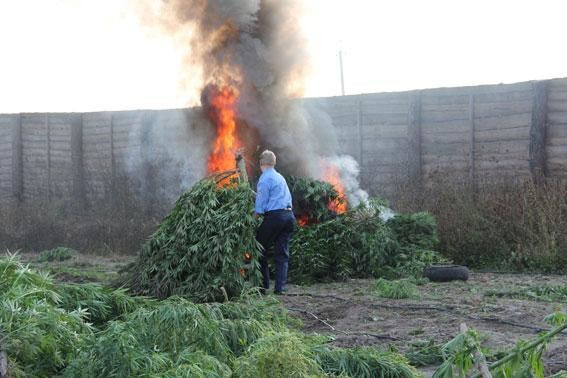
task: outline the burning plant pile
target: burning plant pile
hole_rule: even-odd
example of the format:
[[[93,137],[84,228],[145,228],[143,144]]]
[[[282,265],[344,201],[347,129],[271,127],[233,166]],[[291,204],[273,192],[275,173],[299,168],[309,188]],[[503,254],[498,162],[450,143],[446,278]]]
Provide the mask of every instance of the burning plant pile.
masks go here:
[[[159,298],[180,295],[198,302],[220,301],[239,296],[247,288],[259,286],[259,258],[262,252],[254,237],[259,222],[253,216],[253,194],[247,182],[240,182],[234,178],[217,181],[209,179],[200,182],[180,197],[173,209],[142,249],[138,260],[128,270],[124,283],[136,293]],[[346,205],[346,200],[328,183],[306,178],[288,177],[294,201],[294,208],[301,225],[292,240],[290,270],[290,281],[296,283],[374,277],[397,277],[409,275],[420,275],[426,265],[441,261],[440,255],[433,251],[437,241],[435,221],[429,214],[398,215],[386,222],[380,218],[381,204],[374,200],[338,214],[337,208]]]
[[[227,175],[218,185],[210,181],[201,181],[181,196],[168,217],[142,249],[139,260],[131,269],[126,281],[135,292],[162,298],[177,294],[187,296],[197,301],[217,300],[238,295],[245,287],[257,283],[258,246],[254,238],[256,223],[252,216],[252,196],[247,184],[235,185],[231,180],[235,153],[242,150],[249,162],[256,161],[252,157],[259,148],[269,147],[280,156],[278,167],[285,174],[299,176],[293,195],[302,202],[298,205],[300,222],[322,222],[347,211],[347,202],[354,206],[368,197],[358,186],[358,168],[353,158],[337,155],[338,145],[328,118],[307,112],[296,98],[302,95],[303,78],[306,72],[307,50],[299,31],[300,1],[257,1],[228,2],[217,0],[174,1],[162,3],[152,16],[174,36],[185,42],[192,75],[197,80],[202,112],[200,127],[210,130],[209,153],[204,164],[209,175]],[[311,184],[324,198],[305,191]],[[328,184],[315,183],[310,177],[320,178]],[[251,177],[255,178],[255,171],[250,169]]]
[[[429,213],[399,214],[385,221],[380,212],[387,210],[382,201],[373,199],[341,214],[335,213],[336,203],[340,203],[340,198],[328,200],[326,208],[316,205],[321,198],[333,198],[334,190],[327,196],[321,194],[327,184],[313,181],[305,191],[311,194],[311,199],[316,200],[307,207],[310,211],[308,216],[300,217],[301,226],[293,237],[291,249],[290,278],[294,283],[306,283],[344,280],[348,278],[397,278],[409,276],[420,276],[426,266],[445,261],[442,256],[434,250],[438,242],[436,224],[434,218]],[[319,191],[313,189],[319,187]]]

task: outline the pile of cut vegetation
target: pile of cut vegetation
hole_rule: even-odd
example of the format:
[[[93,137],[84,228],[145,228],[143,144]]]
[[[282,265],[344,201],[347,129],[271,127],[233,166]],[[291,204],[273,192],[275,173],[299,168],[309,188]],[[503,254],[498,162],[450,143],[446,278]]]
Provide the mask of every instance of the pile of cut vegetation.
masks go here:
[[[178,199],[173,209],[142,249],[137,261],[127,269],[126,283],[135,293],[160,298],[166,298],[173,295],[179,295],[198,302],[221,300],[238,296],[245,288],[258,285],[259,279],[258,259],[260,255],[260,247],[255,238],[257,222],[253,215],[253,194],[248,184],[233,182],[228,185],[219,186],[214,180],[203,180],[195,185]]]
[[[262,250],[254,238],[259,221],[253,217],[253,194],[248,184],[234,182],[230,185],[219,186],[214,180],[203,180],[179,198],[173,209],[142,249],[137,261],[129,268],[125,283],[134,293],[159,298],[180,295],[197,302],[218,301],[236,297],[246,288],[260,285],[258,263]],[[287,177],[294,201],[294,210],[301,226],[294,235],[291,248],[290,281],[297,283],[375,277],[395,278],[421,274],[425,266],[442,261],[442,257],[434,250],[437,243],[437,230],[434,218],[426,213],[397,215],[386,222],[381,219],[380,213],[385,208],[383,200],[373,199],[339,215],[330,210],[329,203],[342,200],[330,184],[307,178]]]
[[[139,377],[233,377],[237,378],[308,377],[377,377],[410,378],[421,376],[405,357],[391,350],[373,347],[337,348],[328,346],[330,339],[322,336],[308,336],[297,330],[298,324],[275,299],[244,294],[239,300],[220,303],[196,304],[179,296],[161,300],[131,296],[128,292],[93,284],[56,283],[46,274],[36,272],[23,265],[15,255],[0,257],[0,375],[8,377]],[[544,376],[542,353],[551,339],[567,328],[565,313],[558,312],[545,318],[555,327],[528,342],[522,341],[515,348],[487,358],[494,376]],[[472,374],[481,348],[478,334],[473,330],[466,330],[442,347],[428,345],[412,357],[413,365],[422,366],[426,358],[442,364],[433,376],[441,378]]]
[[[391,377],[412,378],[420,375],[400,354],[375,348],[342,349],[329,347],[327,338],[302,334],[297,329],[297,324],[275,300],[243,295],[240,300],[222,303],[196,304],[184,298],[174,297],[162,301],[131,296],[123,290],[116,290],[93,284],[58,284],[45,274],[30,270],[13,255],[0,259],[0,358],[5,362],[0,367],[2,376],[17,377],[31,376],[38,377],[136,377],[140,376],[183,377]]]
[[[291,280],[297,283],[343,280],[347,278],[398,278],[410,276],[420,276],[426,266],[446,261],[435,249],[438,243],[437,226],[434,217],[428,213],[398,214],[385,221],[381,215],[383,211],[388,211],[387,202],[379,198],[371,198],[368,202],[349,209],[346,213],[338,215],[329,210],[329,201],[341,200],[331,185],[316,180],[291,178],[290,185],[294,198],[294,207],[299,214],[298,219],[304,220],[292,239],[290,273]]]

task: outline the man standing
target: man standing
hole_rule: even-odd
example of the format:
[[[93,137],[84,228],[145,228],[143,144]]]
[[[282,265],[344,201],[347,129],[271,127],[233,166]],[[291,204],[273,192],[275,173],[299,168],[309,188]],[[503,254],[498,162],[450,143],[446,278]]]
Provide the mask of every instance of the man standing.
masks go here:
[[[263,290],[269,289],[269,270],[267,256],[267,250],[274,244],[274,254],[276,279],[274,293],[283,294],[287,280],[287,276],[289,256],[289,243],[295,227],[295,218],[292,211],[292,200],[290,192],[284,177],[275,170],[276,156],[272,151],[266,150],[260,154],[260,167],[262,172],[257,185],[257,193],[255,205],[255,215],[263,215],[263,221],[258,230],[256,238],[263,248],[263,255],[260,262],[263,279]]]

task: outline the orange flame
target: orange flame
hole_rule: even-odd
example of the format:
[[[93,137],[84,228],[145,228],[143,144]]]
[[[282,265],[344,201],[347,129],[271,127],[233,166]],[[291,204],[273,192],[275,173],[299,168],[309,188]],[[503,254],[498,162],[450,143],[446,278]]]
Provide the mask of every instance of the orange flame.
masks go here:
[[[324,166],[322,180],[331,184],[337,192],[339,194],[339,198],[335,200],[329,202],[328,209],[338,214],[346,213],[348,206],[346,198],[346,193],[345,188],[340,177],[339,171],[337,167],[333,164],[328,162],[324,162]]]
[[[214,142],[213,149],[208,159],[208,172],[212,172],[228,170],[235,168],[235,151],[242,147],[242,143],[238,138],[236,131],[236,110],[235,105],[238,95],[238,91],[229,87],[224,87],[214,93],[212,97],[209,105],[211,109],[210,116],[214,122],[216,127],[216,138]]]
[[[297,222],[300,227],[303,227],[309,224],[309,219],[307,215],[308,214],[302,214],[304,215],[300,215],[297,219]]]

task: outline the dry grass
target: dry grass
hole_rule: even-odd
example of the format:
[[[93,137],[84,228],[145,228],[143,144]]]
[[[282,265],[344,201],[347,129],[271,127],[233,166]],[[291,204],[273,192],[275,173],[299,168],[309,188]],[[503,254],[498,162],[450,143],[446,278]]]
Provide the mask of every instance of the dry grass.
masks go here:
[[[124,194],[105,206],[91,206],[86,209],[77,209],[55,203],[40,202],[6,205],[0,208],[0,248],[36,252],[61,246],[71,247],[83,253],[100,254],[127,254],[137,252],[151,233],[155,230],[166,210],[161,208],[153,208],[150,212],[140,199]]]
[[[485,185],[473,192],[466,184],[450,183],[438,177],[431,186],[422,190],[405,186],[400,186],[395,203],[397,209],[404,211],[413,211],[426,210],[432,212],[437,218],[442,251],[456,262],[482,268],[558,272],[567,262],[567,182],[555,179],[549,179],[537,184],[530,180]]]

